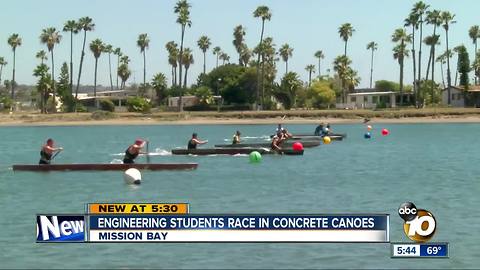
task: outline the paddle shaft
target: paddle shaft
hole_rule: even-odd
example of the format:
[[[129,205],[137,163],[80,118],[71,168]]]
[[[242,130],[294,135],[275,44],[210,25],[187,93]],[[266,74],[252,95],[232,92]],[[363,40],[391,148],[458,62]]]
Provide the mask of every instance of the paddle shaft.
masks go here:
[[[150,163],[149,148],[149,141],[147,141],[146,144],[146,162],[149,163]]]

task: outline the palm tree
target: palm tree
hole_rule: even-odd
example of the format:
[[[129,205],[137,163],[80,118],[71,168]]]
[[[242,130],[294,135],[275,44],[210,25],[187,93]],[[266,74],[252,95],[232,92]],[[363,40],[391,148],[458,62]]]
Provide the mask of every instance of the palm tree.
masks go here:
[[[140,52],[143,53],[143,86],[146,87],[146,49],[148,49],[150,40],[149,39],[147,33],[143,33],[138,36],[137,45],[140,49]]]
[[[471,38],[474,45],[474,56],[476,60],[477,50],[477,39],[480,38],[480,26],[476,25],[473,25],[469,30],[469,37]],[[475,76],[475,84],[478,84],[478,77],[476,73]]]
[[[175,86],[177,83],[177,73],[176,71],[178,63],[178,45],[173,41],[169,41],[165,46],[169,54],[168,61],[169,63],[172,67],[172,86]]]
[[[396,46],[395,46],[393,50],[394,54],[394,59],[398,60],[398,62],[400,66],[400,105],[403,105],[403,84],[404,58],[409,56],[408,50],[406,50],[406,43],[412,42],[411,41],[411,35],[407,34],[404,28],[397,28],[392,36],[392,41],[394,42],[398,42],[400,43]]]
[[[252,56],[252,51],[248,48],[246,44],[243,44],[242,47],[240,54],[240,57],[243,64],[246,67],[250,61],[250,59]]]
[[[444,75],[444,69],[443,67],[446,62],[447,57],[451,58],[453,55],[451,51],[445,51],[445,52],[437,57],[436,61],[441,63],[440,64],[441,69],[442,77],[443,88],[446,88],[445,80]]]
[[[429,36],[425,37],[424,42],[427,46],[431,46],[431,51],[427,68],[426,80],[428,80],[429,71],[430,63],[431,63],[432,70],[431,79],[431,94],[432,100],[433,100],[435,88],[434,75],[435,77],[435,46],[440,44],[439,40],[440,36],[438,35],[431,35],[433,36]]]
[[[373,71],[374,55],[374,51],[378,49],[378,44],[376,42],[372,41],[369,43],[368,43],[366,48],[367,50],[371,50],[371,66],[370,83],[370,88],[372,88]]]
[[[15,98],[15,89],[16,85],[15,78],[16,58],[16,48],[22,45],[22,40],[19,34],[13,33],[15,34],[10,35],[7,42],[11,46],[13,53],[13,69],[12,73],[11,90],[11,99],[14,100]]]
[[[82,71],[83,61],[85,54],[85,49],[87,33],[89,31],[93,31],[95,26],[92,19],[89,17],[83,17],[79,19],[78,23],[78,27],[79,31],[83,30],[84,32],[83,43],[81,57],[79,67],[78,77],[77,82],[75,94],[75,100],[77,100],[80,83],[81,75]],[[75,112],[76,110],[76,105],[75,107]]]
[[[447,11],[443,11],[441,14],[441,19],[442,25],[445,30],[446,42],[446,51],[449,51],[448,33],[450,25],[455,23],[457,22],[453,20],[455,16],[455,15]],[[450,105],[451,101],[451,81],[450,64],[450,60],[448,56],[447,58],[447,85],[448,101],[448,105]]]
[[[43,29],[41,34],[40,36],[40,40],[42,44],[46,44],[48,50],[51,54],[51,67],[52,81],[53,91],[55,94],[55,86],[54,65],[54,48],[55,44],[59,44],[62,37],[60,33],[54,27],[50,27],[50,28]]]
[[[285,74],[288,73],[288,61],[291,56],[292,58],[293,49],[288,44],[285,44],[279,49],[279,53],[283,61],[285,62],[286,68]]]
[[[123,89],[125,88],[126,81],[127,81],[131,74],[131,72],[128,67],[128,64],[124,62],[122,62],[118,68],[117,73],[120,78],[121,78],[121,84],[120,88]]]
[[[151,82],[153,88],[155,89],[156,93],[157,100],[157,104],[160,104],[162,100],[166,97],[167,85],[167,77],[162,73],[158,73],[154,75]]]
[[[94,80],[94,96],[96,99],[97,74],[97,72],[98,60],[101,55],[101,54],[105,49],[105,47],[103,43],[100,39],[94,39],[90,44],[90,49],[93,54],[95,59]],[[96,101],[95,99],[95,103],[96,105]]]
[[[105,44],[104,48],[104,52],[107,53],[108,53],[109,72],[109,76],[111,89],[113,92],[113,83],[111,67],[111,53],[113,53],[113,46],[109,44]]]
[[[223,60],[222,65],[225,65],[225,62],[229,62],[230,58],[231,57],[227,54],[228,53],[222,52],[219,57],[221,61],[222,59],[222,62]]]
[[[184,87],[186,87],[187,83],[187,78],[188,70],[191,64],[194,64],[194,60],[192,52],[190,48],[185,48],[183,60],[183,64],[185,68],[184,83]]]
[[[176,3],[174,10],[174,14],[178,14],[177,20],[176,22],[181,25],[181,41],[180,46],[179,57],[178,61],[183,64],[183,48],[184,36],[187,25],[190,28],[192,23],[190,19],[190,12],[189,10],[191,6],[187,1],[188,0],[181,0]],[[181,89],[182,85],[181,83],[182,73],[182,64],[180,64],[179,67],[179,86]],[[183,111],[182,95],[180,95],[180,111]]]
[[[256,9],[253,13],[254,18],[261,18],[262,23],[260,41],[258,47],[262,47],[264,31],[265,23],[266,20],[270,21],[272,14],[267,6],[260,6],[256,8]],[[261,54],[258,54],[257,62],[257,66],[258,65],[256,70],[257,74],[257,81],[262,82],[263,82],[263,78],[264,74],[263,73],[261,74],[262,78],[260,80],[260,67],[259,69],[260,64],[260,60]],[[257,82],[256,91],[256,98],[257,104],[259,104],[260,98],[260,86],[264,84],[258,83]],[[263,107],[264,102],[263,101],[263,92],[262,94],[262,99],[260,105],[262,106],[257,106],[257,110],[258,110],[262,107]]]
[[[70,32],[70,81],[70,94],[72,94],[73,90],[73,34],[77,34],[80,30],[79,26],[75,20],[69,20],[64,24],[63,31],[66,32]]]
[[[417,92],[418,84],[417,79],[416,67],[416,63],[415,42],[415,31],[418,29],[419,25],[419,15],[413,10],[412,10],[408,17],[404,20],[404,26],[407,27],[411,27],[412,31],[411,35],[412,39],[412,46],[411,53],[412,51],[413,69],[413,88],[415,104],[417,107],[418,91]]]
[[[244,65],[242,57],[242,52],[244,45],[244,36],[246,35],[245,28],[241,25],[235,26],[233,35],[234,37],[233,44],[235,48],[239,55],[239,65]]]
[[[216,68],[218,68],[219,55],[220,56],[222,52],[222,51],[220,47],[218,46],[217,46],[213,48],[213,54],[216,55]]]
[[[338,32],[340,36],[343,40],[345,43],[344,54],[346,57],[347,53],[347,45],[348,39],[354,34],[352,33],[356,31],[350,23],[344,23],[339,27]]]
[[[342,86],[342,103],[346,103],[346,85],[349,75],[351,69],[350,66],[352,62],[351,61],[348,57],[344,55],[340,55],[335,58],[334,63],[334,69],[337,73],[339,78],[340,78]]]
[[[211,44],[211,43],[210,39],[206,36],[201,36],[197,42],[198,47],[202,50],[203,54],[203,72],[205,75],[206,71],[206,52],[209,48]]]
[[[423,32],[423,24],[425,19],[424,16],[426,12],[429,7],[430,6],[421,1],[420,1],[416,3],[415,3],[413,9],[412,7],[412,12],[416,14],[418,17],[418,22],[420,34],[419,39],[419,46],[418,67],[418,78],[417,76],[418,82],[421,78],[421,56],[422,52]]]
[[[435,55],[435,47],[438,43],[439,35],[436,35],[436,28],[441,25],[441,22],[440,18],[441,12],[438,10],[434,10],[432,11],[427,11],[426,14],[426,20],[427,24],[433,25],[433,34],[424,40],[425,43],[427,43],[425,41],[429,41],[429,45],[431,46],[430,54],[427,67],[426,79],[428,79],[429,69],[431,63],[432,65],[432,81],[434,81],[434,77]]]
[[[47,53],[43,50],[39,50],[41,51],[37,52],[36,57],[38,59],[40,59],[42,65],[43,63],[44,65],[44,61],[48,60]]]
[[[8,64],[6,60],[5,61],[4,57],[0,57],[0,84],[2,80],[1,79],[2,77],[3,67]]]
[[[311,86],[312,74],[313,73],[315,72],[315,65],[311,64],[307,65],[305,69],[306,69],[307,72],[308,70],[309,76],[309,81],[308,85],[309,87]]]
[[[320,79],[321,75],[321,60],[325,58],[324,54],[322,50],[319,50],[315,52],[314,56],[317,58],[318,58],[318,76]]]
[[[119,71],[118,70],[120,63],[120,58],[122,55],[121,49],[118,47],[113,50],[113,55],[114,53],[117,57],[117,71]],[[119,77],[118,72],[117,73],[116,78],[116,89],[119,89],[118,79]]]

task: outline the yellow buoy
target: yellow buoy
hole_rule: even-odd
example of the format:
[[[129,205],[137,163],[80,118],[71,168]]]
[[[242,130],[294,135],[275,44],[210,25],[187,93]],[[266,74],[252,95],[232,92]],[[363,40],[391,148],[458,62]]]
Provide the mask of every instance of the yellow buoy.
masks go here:
[[[323,140],[324,144],[330,144],[331,142],[331,138],[329,136],[325,136],[324,138],[323,136]]]

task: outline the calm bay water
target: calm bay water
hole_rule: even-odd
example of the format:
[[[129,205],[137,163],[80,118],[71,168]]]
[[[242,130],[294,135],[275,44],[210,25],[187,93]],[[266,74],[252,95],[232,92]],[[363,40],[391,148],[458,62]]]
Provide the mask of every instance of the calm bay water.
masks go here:
[[[39,149],[45,138],[52,137],[66,149],[55,160],[59,163],[106,163],[122,158],[118,155],[139,135],[151,140],[150,150],[160,152],[177,147],[184,147],[192,132],[196,131],[202,139],[209,139],[209,146],[229,140],[236,129],[240,129],[245,136],[258,137],[271,134],[275,126],[259,125],[231,126],[227,125],[173,126],[0,127],[0,148],[3,154],[0,163],[0,268],[362,268],[474,268],[480,265],[479,229],[480,214],[476,207],[480,205],[479,161],[480,139],[480,124],[442,124],[374,125],[373,139],[363,140],[364,127],[360,125],[335,125],[333,131],[348,134],[347,140],[306,150],[304,156],[265,156],[261,164],[250,164],[246,156],[233,157],[217,156],[198,157],[161,155],[152,157],[151,162],[199,162],[197,171],[173,172],[143,172],[143,185],[133,187],[124,184],[121,172],[12,173],[11,164],[38,162]],[[450,260],[391,259],[389,244],[138,244],[35,244],[35,213],[84,213],[84,203],[96,202],[189,202],[191,213],[363,213],[367,212],[391,214],[391,241],[406,241],[402,228],[402,221],[396,213],[398,206],[405,201],[413,201],[417,206],[431,211],[437,219],[437,231],[433,241],[450,241]],[[305,125],[288,125],[291,132],[313,132],[314,127]],[[381,137],[380,130],[384,126],[392,132],[389,136]]]

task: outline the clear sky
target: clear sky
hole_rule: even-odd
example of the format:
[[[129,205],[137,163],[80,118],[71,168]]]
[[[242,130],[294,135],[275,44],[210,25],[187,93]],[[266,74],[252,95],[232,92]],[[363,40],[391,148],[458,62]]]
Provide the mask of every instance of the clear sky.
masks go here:
[[[232,63],[238,58],[232,43],[234,26],[241,24],[247,29],[246,41],[250,49],[259,43],[261,21],[252,17],[252,13],[258,5],[268,5],[273,16],[266,24],[265,36],[272,36],[278,49],[282,44],[287,43],[294,48],[293,56],[289,62],[289,70],[298,72],[305,81],[308,76],[304,66],[318,63],[313,54],[320,49],[327,55],[323,62],[322,73],[332,66],[333,59],[343,53],[343,42],[338,35],[338,28],[342,23],[350,22],[356,30],[349,42],[348,54],[353,61],[353,66],[362,78],[360,87],[368,87],[370,67],[370,53],[365,49],[368,41],[377,41],[379,48],[375,55],[374,81],[379,79],[398,80],[399,66],[392,56],[393,44],[390,37],[395,29],[403,26],[403,21],[416,1],[409,0],[229,0],[190,0],[192,27],[186,30],[185,46],[193,49],[195,61],[189,72],[189,83],[193,82],[202,70],[202,54],[195,43],[202,34],[211,37],[212,47],[219,46],[230,55]],[[1,2],[0,31],[0,56],[4,56],[9,63],[4,70],[3,79],[11,79],[12,53],[7,43],[8,36],[13,33],[20,33],[24,44],[17,49],[17,83],[32,84],[36,81],[31,72],[38,63],[35,52],[47,48],[39,42],[39,36],[43,28],[54,27],[61,30],[65,21],[86,16],[93,18],[96,28],[88,36],[82,84],[93,84],[94,68],[94,58],[87,46],[90,41],[97,38],[122,49],[132,60],[130,65],[132,76],[129,82],[141,82],[143,61],[136,42],[139,33],[148,33],[151,41],[147,54],[147,80],[160,71],[170,77],[170,69],[167,61],[166,42],[173,40],[180,43],[180,27],[173,12],[175,0],[104,0],[100,1],[86,0],[11,0]],[[457,23],[451,27],[449,34],[451,48],[462,43],[466,45],[473,61],[473,45],[467,34],[471,25],[480,24],[478,13],[480,6],[479,0],[426,0],[427,4],[436,9],[449,11],[455,14]],[[70,38],[64,32],[62,42],[55,47],[56,75],[62,62],[69,61]],[[102,55],[99,61],[99,84],[108,85],[108,57]],[[81,49],[82,35],[76,35],[74,39],[74,69],[78,70]],[[406,60],[405,83],[412,83],[411,58]],[[209,50],[207,57],[207,69],[214,67],[216,58]],[[436,51],[445,51],[445,34],[441,28],[441,44]],[[284,63],[279,63],[277,77],[282,76],[284,71]],[[424,47],[422,63],[427,63],[428,49]],[[424,26],[424,35],[432,33],[432,26]]]

